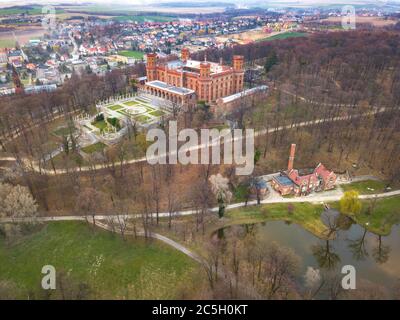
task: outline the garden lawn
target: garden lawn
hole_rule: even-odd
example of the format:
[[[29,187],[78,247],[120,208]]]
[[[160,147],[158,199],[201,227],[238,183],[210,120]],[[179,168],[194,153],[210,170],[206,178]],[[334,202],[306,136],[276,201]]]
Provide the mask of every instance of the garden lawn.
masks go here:
[[[165,115],[165,112],[160,110],[154,110],[156,111],[149,112],[149,114],[155,116],[155,117],[159,117]]]
[[[130,101],[126,102],[123,102],[123,104],[129,106],[133,106],[139,104],[139,102],[135,101]]]
[[[0,281],[10,281],[17,286],[18,298],[25,299],[29,297],[40,297],[44,295],[40,285],[43,275],[40,271],[44,265],[53,265],[59,275],[60,271],[68,274],[69,283],[86,283],[90,289],[90,298],[103,299],[170,299],[177,298],[177,289],[188,280],[188,275],[199,266],[194,261],[180,252],[158,241],[145,242],[142,238],[124,240],[118,235],[90,226],[85,222],[51,222],[35,233],[10,246],[6,245],[4,240],[0,237]],[[50,293],[50,298],[59,297],[60,293],[58,289]]]
[[[134,119],[140,122],[143,122],[144,123],[150,120],[151,118],[148,116],[144,115],[140,115],[133,118],[136,118]]]
[[[113,105],[107,108],[109,108],[109,109],[114,111],[122,109],[123,107],[119,105]]]
[[[103,151],[102,150],[107,146],[101,142],[97,142],[97,143],[81,148],[82,151],[89,154],[91,153]]]
[[[367,181],[360,181],[347,184],[344,184],[340,185],[343,190],[344,191],[356,190],[359,194],[371,194],[382,193],[387,185],[387,183],[383,181],[369,180],[365,180]]]
[[[271,220],[282,220],[296,223],[320,238],[325,238],[329,231],[320,218],[321,215],[324,210],[323,206],[309,203],[284,203],[282,204],[269,204],[258,206],[249,206],[227,211],[224,217],[228,218],[227,225],[239,224],[256,223]]]
[[[107,129],[107,123],[103,120],[99,121],[96,121],[92,123],[92,125],[100,129],[100,131],[103,131],[106,127]]]

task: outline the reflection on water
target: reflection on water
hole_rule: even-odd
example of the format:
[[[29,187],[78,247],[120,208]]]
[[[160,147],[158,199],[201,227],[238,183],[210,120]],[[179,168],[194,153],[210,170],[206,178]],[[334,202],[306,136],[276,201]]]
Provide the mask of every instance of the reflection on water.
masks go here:
[[[336,222],[340,221],[341,226],[334,225],[337,236],[334,240],[321,240],[299,226],[295,224],[288,224],[282,221],[274,221],[253,225],[247,225],[241,226],[244,235],[250,232],[257,234],[257,238],[267,245],[274,241],[282,245],[293,249],[297,255],[301,258],[301,271],[303,275],[309,266],[321,269],[337,270],[338,275],[343,265],[352,265],[356,268],[357,274],[357,279],[365,279],[388,288],[392,288],[396,280],[400,279],[400,225],[393,226],[391,234],[387,236],[379,236],[369,232],[364,228],[356,224],[349,225],[347,220],[343,225],[343,217],[337,217]],[[221,238],[229,231],[229,227],[224,230],[219,230],[217,235]]]

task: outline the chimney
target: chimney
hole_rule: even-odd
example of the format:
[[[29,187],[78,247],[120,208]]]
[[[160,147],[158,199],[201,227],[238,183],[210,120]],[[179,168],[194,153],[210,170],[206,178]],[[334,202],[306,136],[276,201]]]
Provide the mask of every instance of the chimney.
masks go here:
[[[288,164],[288,172],[292,170],[293,168],[294,158],[295,156],[296,144],[291,144],[290,154]]]

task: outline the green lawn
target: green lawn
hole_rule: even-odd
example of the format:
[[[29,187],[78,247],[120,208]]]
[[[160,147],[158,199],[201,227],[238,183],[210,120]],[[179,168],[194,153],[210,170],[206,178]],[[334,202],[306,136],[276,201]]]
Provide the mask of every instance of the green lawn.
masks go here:
[[[84,147],[81,150],[86,153],[91,154],[89,153],[99,152],[103,150],[106,146],[106,145],[101,142],[97,142],[97,143]]]
[[[88,164],[86,162],[79,153],[71,152],[67,155],[63,152],[54,157],[52,160],[54,165],[56,169],[70,167],[74,167],[86,165]],[[52,161],[47,161],[45,167],[48,169],[52,170],[53,168],[51,162]]]
[[[100,129],[100,131],[103,131],[106,127],[107,129],[107,122],[106,124],[105,120],[100,120],[102,121],[96,121],[92,123],[92,125]]]
[[[257,42],[267,41],[271,41],[275,40],[291,38],[296,37],[304,37],[308,36],[308,34],[304,32],[286,32],[284,33],[283,33],[257,40]]]
[[[119,105],[113,105],[107,108],[109,108],[109,109],[114,111],[122,109],[123,107]]]
[[[146,122],[151,119],[149,116],[144,115],[141,115],[134,117],[134,119],[140,122]]]
[[[400,223],[400,196],[395,196],[393,197],[384,198],[376,200],[375,208],[371,210],[369,209],[373,207],[374,199],[362,200],[362,208],[361,213],[351,216],[357,223],[364,226],[368,230],[376,234],[382,235],[386,235],[390,234],[391,229],[394,224]],[[339,209],[339,202],[332,203],[332,207]]]
[[[127,101],[129,102],[124,102],[124,105],[131,106],[133,106],[139,104],[139,102],[135,101]]]
[[[73,287],[85,282],[89,287],[89,298],[100,299],[172,299],[177,298],[177,290],[188,281],[189,276],[198,266],[195,262],[180,252],[158,241],[145,242],[142,238],[124,240],[118,235],[92,227],[82,222],[51,222],[35,233],[10,246],[5,245],[4,239],[0,237],[0,281],[8,280],[16,286],[17,297],[21,299],[34,298],[42,298],[44,293],[40,286],[42,277],[41,270],[44,265],[51,265],[55,267],[57,274],[63,273],[69,275],[63,286]],[[51,293],[50,298],[55,299],[60,298],[60,291],[59,287]]]
[[[354,190],[359,192],[359,194],[371,194],[382,193],[387,185],[387,183],[383,181],[370,180],[366,180],[366,181],[353,182],[353,183],[346,184],[342,184],[341,187],[344,191]]]
[[[129,57],[137,59],[142,59],[144,55],[144,53],[139,51],[125,50],[123,51],[119,51],[118,54],[122,56]]]
[[[254,223],[272,220],[281,220],[293,222],[298,224],[315,235],[321,238],[325,238],[329,231],[327,227],[323,223],[320,218],[321,214],[324,210],[322,205],[316,205],[309,203],[285,203],[283,204],[270,204],[258,206],[250,206],[227,211],[225,215],[228,219],[229,217],[228,225],[235,224],[241,224]]]
[[[149,114],[155,116],[155,117],[159,117],[165,115],[165,112],[161,110],[154,110],[156,111],[149,112]]]

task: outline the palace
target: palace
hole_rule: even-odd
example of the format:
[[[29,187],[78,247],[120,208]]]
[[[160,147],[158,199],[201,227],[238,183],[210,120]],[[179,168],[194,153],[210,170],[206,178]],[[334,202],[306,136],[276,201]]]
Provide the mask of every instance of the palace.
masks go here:
[[[151,53],[147,54],[147,63],[146,67],[147,81],[144,86],[144,91],[154,96],[174,102],[172,103],[187,104],[196,103],[196,101],[204,101],[208,103],[215,103],[218,99],[236,94],[243,91],[244,83],[244,56],[235,55],[233,58],[233,65],[229,66],[218,63],[203,61],[190,60],[188,48],[184,48],[181,52],[181,59],[162,63],[159,62],[155,53]]]
[[[297,196],[310,194],[308,193],[334,189],[337,177],[333,171],[327,169],[323,164],[319,163],[315,169],[310,172],[302,173],[298,170],[293,168],[296,144],[292,144],[291,147],[287,171],[282,172],[279,176],[274,176],[271,182],[272,187],[282,195],[293,194]]]

